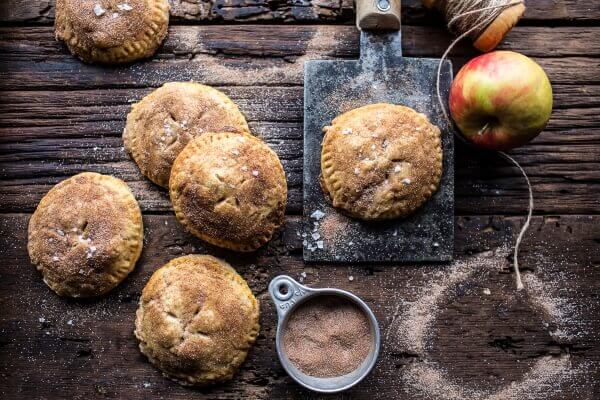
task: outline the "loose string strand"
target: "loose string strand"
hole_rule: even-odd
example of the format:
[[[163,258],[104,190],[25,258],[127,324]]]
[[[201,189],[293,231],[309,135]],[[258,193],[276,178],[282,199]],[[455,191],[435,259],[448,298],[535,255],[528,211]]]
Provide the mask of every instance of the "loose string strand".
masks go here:
[[[486,27],[506,9],[515,5],[523,3],[523,0],[446,0],[444,10],[449,30],[460,32],[459,36],[451,43],[443,54],[438,65],[436,84],[437,95],[440,106],[444,116],[448,123],[452,124],[447,112],[441,93],[440,86],[442,65],[455,45],[468,36],[476,32],[481,32]],[[531,183],[526,173],[519,163],[505,152],[499,152],[502,156],[513,164],[519,169],[526,181],[528,189],[529,195],[528,211],[526,220],[519,233],[514,248],[513,265],[515,272],[517,291],[524,288],[521,277],[518,259],[518,251],[523,238],[530,225],[534,207],[533,194]],[[457,136],[462,140],[464,140],[461,136]]]

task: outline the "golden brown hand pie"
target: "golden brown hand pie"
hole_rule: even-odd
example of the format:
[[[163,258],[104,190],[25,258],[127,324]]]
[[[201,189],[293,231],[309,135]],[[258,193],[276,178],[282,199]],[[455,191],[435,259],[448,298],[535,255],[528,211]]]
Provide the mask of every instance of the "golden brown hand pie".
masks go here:
[[[323,190],[334,206],[353,217],[366,220],[390,219],[411,214],[427,200],[437,189],[442,173],[442,154],[439,129],[428,121],[427,117],[410,108],[398,105],[386,104],[373,104],[349,111],[335,118],[330,126],[324,128],[325,134],[322,146],[321,162]]]
[[[152,56],[166,36],[169,20],[169,5],[168,0],[56,0],[56,9],[55,32],[57,40],[65,41],[71,52],[86,62],[94,62],[112,64],[126,63]]]
[[[176,157],[190,140],[206,132],[219,132],[223,131],[245,133],[250,133],[246,120],[237,107],[224,93],[207,86],[189,82],[174,82],[165,84],[145,97],[138,103],[134,104],[127,118],[127,122],[123,137],[126,149],[130,153],[144,175],[157,184],[167,188],[172,165]]]
[[[259,331],[259,305],[244,279],[230,266],[222,260],[206,255],[188,255],[172,260],[153,274],[143,291],[136,317],[135,334],[139,340],[141,352],[168,377],[186,385],[204,385],[230,379],[246,358],[248,350],[255,341]]]
[[[104,294],[119,284],[133,269],[140,255],[143,244],[143,232],[141,210],[125,182],[113,177],[95,173],[85,172],[74,176],[58,184],[48,192],[40,202],[29,223],[28,240],[28,250],[32,262],[42,274],[45,283],[59,295],[74,297],[92,297]]]
[[[276,154],[263,142],[254,136],[223,132],[205,134],[190,142],[180,154],[174,163],[170,180],[170,195],[177,218],[192,234],[214,245],[239,251],[254,251],[271,239],[276,229],[283,223],[287,196],[287,185],[283,168]]]

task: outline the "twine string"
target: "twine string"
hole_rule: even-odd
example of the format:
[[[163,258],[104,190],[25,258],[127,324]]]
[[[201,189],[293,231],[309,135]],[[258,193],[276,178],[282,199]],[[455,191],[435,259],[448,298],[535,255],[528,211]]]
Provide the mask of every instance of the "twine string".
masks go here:
[[[443,62],[456,44],[465,38],[473,34],[479,34],[506,9],[515,5],[523,3],[523,0],[446,0],[443,4],[443,10],[450,31],[459,35],[450,44],[443,54],[439,62],[437,71],[436,88],[439,105],[447,122],[452,124],[447,112],[440,90],[441,72]],[[518,251],[523,238],[530,225],[534,207],[532,187],[526,172],[516,160],[504,152],[498,152],[519,169],[527,184],[529,195],[527,218],[518,235],[514,248],[513,266],[515,271],[516,286],[519,291],[524,288],[521,277],[518,259]],[[465,141],[462,137],[458,135],[461,140]]]

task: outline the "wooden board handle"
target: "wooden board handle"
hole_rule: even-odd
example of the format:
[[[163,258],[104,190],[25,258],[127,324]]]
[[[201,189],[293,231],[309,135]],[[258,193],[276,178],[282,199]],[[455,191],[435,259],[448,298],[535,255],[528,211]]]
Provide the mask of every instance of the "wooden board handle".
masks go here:
[[[362,30],[399,30],[401,25],[401,0],[356,0],[357,27]]]

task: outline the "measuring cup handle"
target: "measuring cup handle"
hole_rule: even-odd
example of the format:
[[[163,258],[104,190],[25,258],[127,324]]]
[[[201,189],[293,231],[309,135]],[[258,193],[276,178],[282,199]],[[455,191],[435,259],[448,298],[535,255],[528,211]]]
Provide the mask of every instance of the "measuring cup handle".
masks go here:
[[[279,319],[281,320],[292,306],[299,300],[312,290],[307,287],[302,285],[290,277],[285,275],[281,275],[273,278],[269,285],[269,294],[276,307]]]

